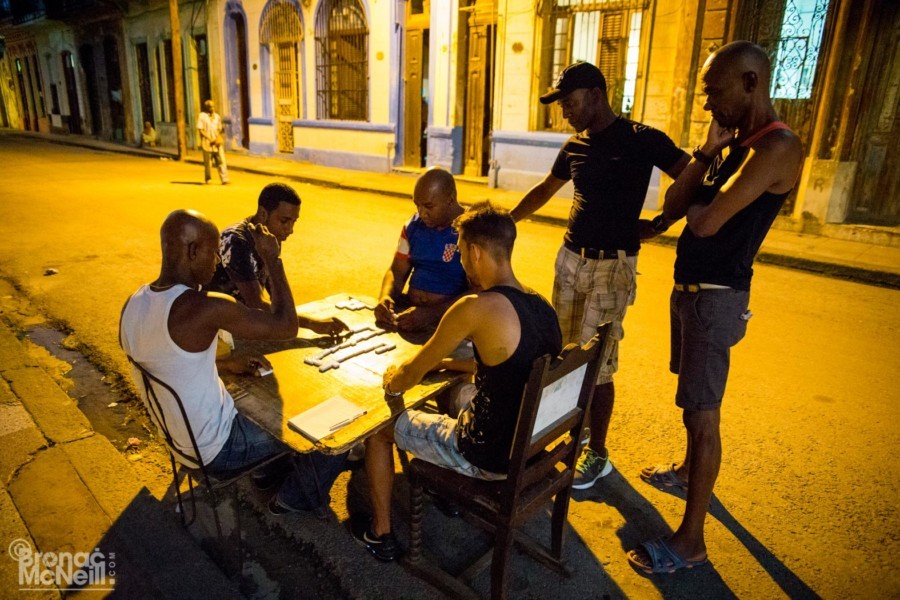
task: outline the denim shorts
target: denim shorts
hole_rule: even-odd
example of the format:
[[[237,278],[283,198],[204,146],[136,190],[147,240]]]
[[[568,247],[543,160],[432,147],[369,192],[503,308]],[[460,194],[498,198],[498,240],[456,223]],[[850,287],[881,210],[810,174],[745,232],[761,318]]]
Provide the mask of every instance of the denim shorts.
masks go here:
[[[738,343],[746,334],[749,292],[727,288],[685,292],[673,290],[670,301],[671,323],[671,355],[670,370],[679,376],[675,403],[681,408],[687,410],[715,410],[721,406],[726,386],[730,363],[730,348]]]
[[[416,410],[406,410],[398,416],[394,426],[394,439],[397,447],[411,454],[415,457],[435,465],[453,470],[464,475],[478,479],[491,480],[506,479],[506,474],[498,474],[483,470],[469,462],[458,450],[456,429],[457,419],[447,415],[427,413]],[[462,386],[460,396],[470,401],[475,386]],[[457,403],[457,408],[464,405],[465,400]]]

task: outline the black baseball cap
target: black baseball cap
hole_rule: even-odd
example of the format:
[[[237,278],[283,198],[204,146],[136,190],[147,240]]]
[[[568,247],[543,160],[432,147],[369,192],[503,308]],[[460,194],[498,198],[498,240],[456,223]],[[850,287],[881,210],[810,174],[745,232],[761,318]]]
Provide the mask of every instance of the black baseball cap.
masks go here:
[[[554,89],[540,97],[541,104],[549,104],[567,95],[577,89],[585,89],[600,88],[605,92],[607,88],[604,76],[596,66],[586,62],[578,61],[563,69],[555,85]]]

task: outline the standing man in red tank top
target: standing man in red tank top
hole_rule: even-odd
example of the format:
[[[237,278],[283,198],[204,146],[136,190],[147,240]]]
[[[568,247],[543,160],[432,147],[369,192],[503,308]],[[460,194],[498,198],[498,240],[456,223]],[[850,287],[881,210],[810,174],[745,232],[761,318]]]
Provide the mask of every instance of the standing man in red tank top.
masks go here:
[[[725,45],[708,57],[701,74],[706,101],[705,107],[713,116],[705,143],[694,150],[693,159],[668,190],[663,212],[653,227],[658,232],[684,216],[688,222],[678,242],[671,306],[672,351],[670,369],[679,376],[675,403],[684,410],[683,419],[687,432],[687,449],[684,461],[643,468],[640,478],[658,487],[686,489],[686,511],[681,525],[672,536],[649,541],[627,554],[631,564],[644,573],[668,573],[707,562],[704,521],[721,462],[720,409],[728,374],[730,349],[743,338],[751,314],[748,307],[753,258],[799,176],[803,157],[800,140],[777,116],[769,97],[770,63],[765,51],[750,42],[740,41]]]

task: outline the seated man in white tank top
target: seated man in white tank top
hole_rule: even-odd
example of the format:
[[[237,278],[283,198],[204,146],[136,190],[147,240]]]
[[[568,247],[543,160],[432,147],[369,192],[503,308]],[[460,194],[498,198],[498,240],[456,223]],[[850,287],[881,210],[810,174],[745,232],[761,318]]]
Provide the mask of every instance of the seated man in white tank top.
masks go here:
[[[293,298],[279,256],[279,243],[262,225],[252,228],[256,248],[271,275],[271,311],[251,310],[226,295],[199,291],[211,280],[218,261],[219,232],[216,226],[201,213],[179,210],[168,215],[161,229],[162,265],[159,277],[133,294],[123,309],[120,328],[120,342],[127,355],[156,378],[170,386],[181,399],[196,440],[199,457],[195,452],[173,395],[162,386],[151,383],[158,399],[172,440],[173,451],[178,461],[195,468],[200,461],[211,475],[233,473],[286,449],[282,444],[236,411],[233,400],[218,377],[218,367],[234,373],[249,374],[270,366],[264,356],[236,354],[216,361],[216,343],[219,330],[225,330],[240,338],[263,340],[289,339],[297,334],[298,324]],[[302,470],[292,470],[269,505],[275,514],[301,510],[321,510],[322,506],[312,476],[306,477]],[[332,457],[314,454],[312,462],[326,491],[343,465],[344,456]],[[141,372],[133,366],[132,373],[138,388],[146,393]],[[277,472],[271,471],[266,481],[277,479]]]

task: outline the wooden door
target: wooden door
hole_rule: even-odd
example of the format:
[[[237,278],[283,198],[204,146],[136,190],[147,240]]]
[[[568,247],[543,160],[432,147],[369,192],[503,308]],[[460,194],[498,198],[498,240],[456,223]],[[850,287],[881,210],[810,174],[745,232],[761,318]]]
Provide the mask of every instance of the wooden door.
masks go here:
[[[63,66],[64,76],[69,108],[69,129],[71,133],[78,134],[82,133],[81,115],[76,84],[76,78],[74,60],[70,52],[66,51],[61,54]]]
[[[403,161],[404,165],[418,167],[422,166],[422,158],[421,143],[423,132],[423,119],[427,119],[427,112],[423,116],[423,33],[424,29],[408,29],[406,35],[405,87],[404,135],[403,139],[404,157]]]
[[[276,45],[276,52],[277,68],[275,74],[275,92],[277,116],[277,142],[279,152],[290,153],[294,152],[293,120],[298,118],[297,85],[297,60],[296,45],[291,42],[281,42]]]
[[[249,148],[249,125],[250,109],[249,86],[249,76],[247,48],[246,26],[243,16],[239,14],[232,14],[236,35],[237,57],[237,79],[236,83],[238,90],[239,108],[241,131],[241,145],[245,148]]]
[[[869,69],[862,89],[867,90],[860,111],[861,118],[856,129],[855,155],[858,159],[850,217],[853,221],[893,226],[900,225],[900,161],[897,150],[897,141],[900,137],[900,92],[900,5],[889,1],[884,3],[873,45]]]
[[[490,83],[491,61],[494,29],[493,25],[480,19],[477,8],[469,18],[468,39],[468,67],[467,71],[464,137],[465,162],[464,171],[465,176],[483,176],[487,173],[489,154],[489,140],[492,115],[491,108],[491,87]]]

